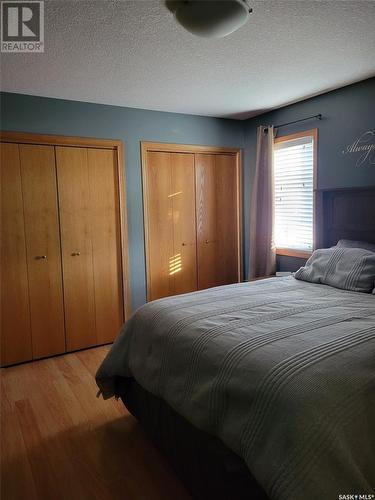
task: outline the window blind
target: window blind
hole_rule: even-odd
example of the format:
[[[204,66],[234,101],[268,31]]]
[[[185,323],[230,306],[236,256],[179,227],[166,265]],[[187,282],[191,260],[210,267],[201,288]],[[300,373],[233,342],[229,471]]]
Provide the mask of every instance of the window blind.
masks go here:
[[[314,147],[312,135],[301,138],[277,142],[274,146],[274,240],[276,248],[298,249],[308,251],[313,249],[313,177]]]

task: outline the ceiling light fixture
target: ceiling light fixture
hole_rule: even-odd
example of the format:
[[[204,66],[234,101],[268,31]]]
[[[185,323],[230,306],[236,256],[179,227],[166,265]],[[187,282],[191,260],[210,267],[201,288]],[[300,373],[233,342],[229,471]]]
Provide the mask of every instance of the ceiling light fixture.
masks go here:
[[[232,33],[237,30],[246,23],[252,10],[248,4],[248,0],[167,0],[165,3],[167,7],[174,15],[178,23],[184,27],[189,32],[202,37],[213,38],[222,38]]]

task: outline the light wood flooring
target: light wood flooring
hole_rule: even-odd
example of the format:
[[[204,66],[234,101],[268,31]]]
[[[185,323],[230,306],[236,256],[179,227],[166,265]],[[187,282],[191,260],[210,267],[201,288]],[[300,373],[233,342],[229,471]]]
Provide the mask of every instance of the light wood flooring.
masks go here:
[[[109,347],[101,347],[3,369],[1,374],[1,500],[96,500],[186,500],[190,498],[163,458],[153,446],[137,422],[126,410],[121,401],[97,399],[94,375]]]

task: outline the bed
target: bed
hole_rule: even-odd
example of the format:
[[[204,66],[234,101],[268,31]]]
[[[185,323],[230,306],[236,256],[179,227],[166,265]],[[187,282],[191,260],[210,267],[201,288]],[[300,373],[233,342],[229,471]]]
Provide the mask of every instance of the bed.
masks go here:
[[[97,373],[97,382],[104,397],[119,396],[144,426],[158,446],[162,449],[196,498],[268,499],[293,500],[336,499],[345,494],[370,495],[374,493],[375,445],[375,294],[346,290],[287,277],[226,286],[154,301],[140,308],[127,323]],[[325,246],[336,243],[338,238],[375,240],[375,204],[374,189],[329,191],[322,193],[319,202],[326,218],[321,235]],[[342,218],[342,214],[351,205],[350,216]],[[357,208],[353,210],[353,198],[356,194]]]

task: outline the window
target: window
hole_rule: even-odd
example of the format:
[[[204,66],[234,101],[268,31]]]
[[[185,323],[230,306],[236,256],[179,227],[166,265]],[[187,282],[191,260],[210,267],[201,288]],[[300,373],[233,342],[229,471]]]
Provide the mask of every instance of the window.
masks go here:
[[[306,256],[313,251],[314,229],[314,181],[317,131],[315,129],[301,133],[275,139],[274,150],[274,239],[278,254],[301,256]]]

